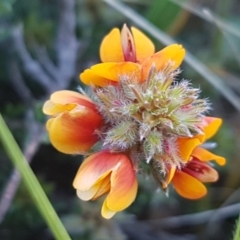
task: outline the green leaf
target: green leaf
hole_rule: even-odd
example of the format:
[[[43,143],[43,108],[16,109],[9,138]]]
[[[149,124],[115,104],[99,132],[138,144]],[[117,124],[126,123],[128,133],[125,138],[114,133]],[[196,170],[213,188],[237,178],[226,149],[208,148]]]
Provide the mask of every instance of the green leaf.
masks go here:
[[[174,22],[178,19],[179,14],[182,10],[182,8],[168,0],[154,0],[152,4],[151,4],[147,13],[146,14],[146,18],[156,26],[161,29],[166,31],[167,30],[169,29]]]

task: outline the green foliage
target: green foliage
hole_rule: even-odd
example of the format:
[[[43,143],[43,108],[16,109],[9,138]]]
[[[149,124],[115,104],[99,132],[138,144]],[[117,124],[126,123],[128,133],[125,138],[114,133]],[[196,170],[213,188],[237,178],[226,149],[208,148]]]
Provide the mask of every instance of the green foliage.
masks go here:
[[[12,9],[12,6],[15,1],[16,0],[1,0],[0,5],[0,17],[8,14],[11,13]]]
[[[46,230],[46,225],[37,208],[36,207],[34,202],[30,196],[25,186],[21,184],[17,194],[6,217],[1,225],[0,235],[0,239],[46,239],[46,236],[50,234]],[[53,188],[52,184],[44,182],[42,179],[40,184],[44,187],[44,191],[48,194],[52,193]],[[8,228],[11,224],[11,229]],[[49,235],[48,238],[49,240]]]
[[[156,26],[160,29],[163,30],[167,31],[174,24],[178,18],[182,10],[182,8],[172,2],[168,0],[152,0],[150,4],[147,12],[145,16],[150,21]]]

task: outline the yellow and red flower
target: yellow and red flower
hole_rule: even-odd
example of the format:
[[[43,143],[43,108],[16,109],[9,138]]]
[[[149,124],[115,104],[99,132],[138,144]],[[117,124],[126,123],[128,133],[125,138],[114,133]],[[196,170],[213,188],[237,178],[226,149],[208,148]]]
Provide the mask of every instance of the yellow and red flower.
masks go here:
[[[48,120],[46,125],[48,130],[50,139],[54,147],[60,151],[64,153],[71,154],[84,154],[99,140],[97,134],[96,136],[95,131],[101,127],[102,123],[102,118],[96,109],[95,105],[90,98],[76,92],[70,91],[65,90],[56,92],[51,95],[50,100],[46,101],[43,107],[43,112],[48,115],[52,117]]]
[[[155,49],[153,43],[139,30],[133,27],[131,28],[132,34],[125,25],[120,33],[119,29],[115,28],[103,39],[100,49],[100,56],[103,63],[97,64],[86,70],[80,74],[81,81],[86,84],[92,86],[98,86],[102,87],[119,82],[119,76],[128,76],[139,82],[145,81],[149,73],[150,69],[154,66],[158,72],[162,70],[170,63],[173,70],[179,67],[185,55],[185,50],[181,45],[175,44],[170,45],[158,52],[154,53]]]
[[[203,130],[203,134],[187,139],[180,139],[179,151],[183,158],[187,163],[180,169],[173,167],[169,169],[166,180],[163,184],[163,188],[166,188],[169,183],[171,182],[178,193],[182,196],[186,198],[193,199],[197,199],[203,197],[207,192],[207,190],[203,183],[214,182],[218,180],[218,172],[213,168],[209,165],[209,161],[214,160],[220,165],[224,165],[226,161],[223,157],[214,154],[202,147],[201,146],[204,142],[210,138],[216,133],[220,126],[222,122],[221,118],[205,117],[206,125]]]
[[[135,27],[131,27],[131,32],[127,27],[125,23],[121,31],[117,28],[112,29],[108,35],[106,35],[102,41],[100,48],[100,57],[103,62],[123,62],[127,61],[136,62],[140,62],[149,57],[155,52],[155,47],[151,40],[148,37]]]
[[[225,165],[225,159],[210,152],[202,147],[203,143],[215,134],[221,124],[221,118],[204,117],[209,108],[207,99],[199,99],[199,89],[192,87],[188,80],[174,81],[179,72],[178,68],[185,57],[185,50],[181,45],[173,44],[156,53],[153,44],[142,32],[135,28],[131,28],[131,32],[124,24],[121,32],[115,28],[103,39],[100,49],[100,55],[102,62],[93,66],[80,74],[81,81],[92,88],[92,94],[94,102],[87,96],[71,91],[56,91],[45,104],[43,108],[44,113],[51,116],[47,123],[47,128],[52,144],[60,151],[65,153],[90,155],[84,161],[77,172],[73,185],[77,192],[78,197],[83,200],[95,200],[105,194],[107,195],[102,206],[102,217],[109,219],[116,213],[125,209],[134,201],[137,193],[137,187],[136,170],[140,161],[145,160],[165,189],[171,182],[177,192],[185,198],[196,199],[205,195],[207,191],[203,183],[217,181],[218,173],[209,164],[209,160],[214,160],[221,165]]]
[[[112,217],[115,213],[123,210],[129,206],[134,200],[136,196],[138,187],[137,180],[135,175],[135,171],[129,158],[125,154],[119,153],[112,153],[106,150],[94,154],[89,156],[82,164],[79,169],[74,180],[73,185],[77,190],[77,194],[79,198],[86,201],[90,200],[94,200],[98,198],[107,193],[108,194],[103,204],[102,209],[102,216],[108,219]]]
[[[115,84],[119,82],[121,76],[131,77],[135,81],[140,83],[145,81],[149,73],[150,69],[154,66],[158,72],[162,70],[170,63],[172,67],[172,70],[177,69],[180,65],[185,55],[185,50],[181,45],[173,44],[169,46],[145,59],[141,63],[131,62],[109,62],[97,64],[86,70],[80,74],[80,78],[82,82],[88,85],[98,86],[102,87],[106,86],[110,84]]]

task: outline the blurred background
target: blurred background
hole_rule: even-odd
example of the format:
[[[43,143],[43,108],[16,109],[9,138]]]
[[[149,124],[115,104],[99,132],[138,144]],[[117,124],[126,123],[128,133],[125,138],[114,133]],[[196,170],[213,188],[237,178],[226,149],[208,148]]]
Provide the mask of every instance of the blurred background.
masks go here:
[[[18,143],[73,240],[164,240],[231,239],[240,210],[240,136],[240,5],[239,0],[135,0],[118,2],[126,11],[130,9],[135,12],[128,18],[121,9],[116,9],[114,1],[86,0],[0,0],[0,110]],[[193,85],[202,89],[201,97],[207,97],[211,101],[213,109],[211,115],[223,118],[224,123],[217,135],[211,140],[217,142],[217,146],[213,151],[227,159],[227,165],[223,167],[216,166],[220,176],[218,182],[208,185],[208,195],[200,200],[194,201],[186,200],[179,196],[171,188],[168,197],[159,189],[157,184],[150,176],[139,175],[140,186],[136,201],[125,211],[116,215],[113,219],[106,221],[100,215],[102,200],[91,202],[83,202],[78,199],[72,186],[72,181],[82,160],[81,156],[71,156],[60,153],[51,146],[45,128],[46,117],[42,114],[42,105],[52,92],[62,89],[76,90],[81,84],[78,77],[80,72],[99,61],[99,48],[102,38],[114,27],[122,28],[123,22],[141,29],[141,22],[134,19],[134,14],[151,23],[175,41],[184,45],[188,52],[210,71],[195,70],[199,65],[190,58],[182,64],[182,78],[190,79]],[[0,240],[20,239],[25,240],[53,240],[52,235],[8,157],[0,144]],[[157,51],[165,46],[151,35],[145,29],[145,33],[154,41]]]

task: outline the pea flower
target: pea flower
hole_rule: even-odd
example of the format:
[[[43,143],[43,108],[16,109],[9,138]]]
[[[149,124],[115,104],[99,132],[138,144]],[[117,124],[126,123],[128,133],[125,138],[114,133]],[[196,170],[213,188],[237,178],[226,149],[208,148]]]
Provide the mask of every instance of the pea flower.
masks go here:
[[[107,192],[108,194],[102,206],[102,216],[108,219],[112,217],[116,212],[121,211],[130,205],[136,196],[137,190],[137,181],[134,170],[131,163],[130,159],[124,154],[120,153],[113,153],[106,151],[101,151],[89,156],[83,163],[80,168],[74,180],[73,185],[77,190],[77,195],[83,200],[93,200],[98,198]]]
[[[131,32],[124,23],[121,33],[118,28],[112,29],[110,33],[106,36],[104,38],[101,44],[100,51],[100,57],[103,62],[124,62],[126,61],[137,62],[141,61],[150,56],[155,52],[155,48],[153,44],[149,38],[135,27],[131,27]]]
[[[205,117],[205,120],[207,123],[203,130],[203,134],[187,139],[180,139],[179,143],[179,150],[183,157],[187,162],[182,168],[178,169],[174,166],[168,170],[164,180],[163,176],[156,175],[160,172],[155,172],[154,174],[161,184],[164,190],[167,188],[169,183],[171,182],[178,193],[182,196],[186,198],[193,199],[197,199],[202,197],[207,194],[207,190],[203,183],[214,182],[218,180],[218,173],[209,163],[210,160],[214,160],[220,165],[224,165],[226,161],[223,157],[214,154],[207,150],[203,147],[206,140],[210,138],[216,133],[222,122],[222,120],[218,118],[209,117]],[[154,162],[156,163],[152,163],[153,167],[153,172],[158,163]]]
[[[55,148],[64,153],[71,154],[83,154],[89,151],[94,144],[98,141],[98,135],[94,132],[102,125],[102,117],[98,112],[95,105],[90,98],[76,92],[70,91],[65,90],[56,92],[51,95],[50,100],[46,101],[43,107],[43,112],[48,115],[53,116],[47,122],[46,126],[49,133],[50,140]]]
[[[121,32],[115,28],[104,38],[100,47],[100,55],[102,62],[91,67],[80,74],[80,80],[91,88],[91,97],[69,91],[62,91],[54,93],[44,106],[44,112],[52,117],[47,123],[50,139],[54,146],[59,150],[66,153],[80,153],[86,156],[75,177],[73,184],[79,198],[86,201],[95,200],[102,196],[106,195],[102,208],[102,217],[109,219],[116,213],[125,209],[134,201],[137,193],[137,173],[139,168],[147,166],[165,190],[171,182],[179,194],[190,199],[200,198],[206,194],[206,189],[202,182],[210,182],[218,180],[218,172],[207,163],[211,160],[215,160],[221,165],[225,165],[225,159],[209,152],[201,146],[216,132],[221,124],[220,118],[205,117],[210,108],[208,100],[199,98],[200,89],[194,88],[188,80],[177,81],[180,72],[179,67],[185,55],[185,50],[181,45],[173,44],[155,53],[154,45],[142,32],[135,28],[131,28],[131,32],[125,24]]]

